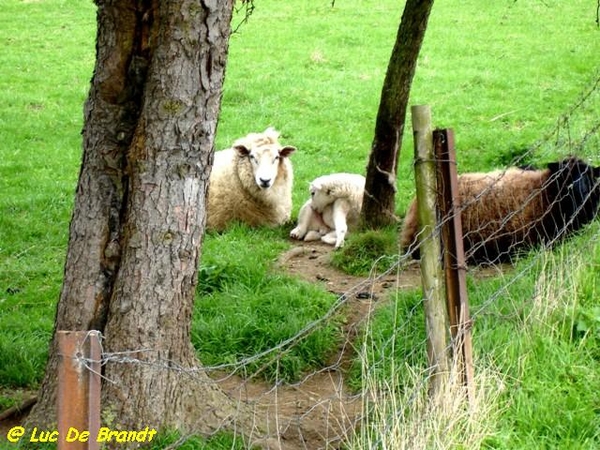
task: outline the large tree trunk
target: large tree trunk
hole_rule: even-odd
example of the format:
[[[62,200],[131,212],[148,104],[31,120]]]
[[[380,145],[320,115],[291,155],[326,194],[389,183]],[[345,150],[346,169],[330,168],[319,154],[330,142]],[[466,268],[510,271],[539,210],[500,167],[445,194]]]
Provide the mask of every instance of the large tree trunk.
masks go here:
[[[395,223],[395,198],[397,169],[409,95],[419,53],[424,37],[430,12],[433,5],[433,0],[408,0],[406,3],[384,82],[375,127],[375,133],[368,165],[361,217],[363,228],[378,228]]]
[[[206,198],[229,39],[232,1],[184,0],[179,1],[97,0],[98,10],[97,60],[90,93],[86,103],[83,136],[84,154],[73,213],[63,286],[57,310],[54,331],[98,329],[105,335],[105,352],[139,351],[131,356],[147,364],[108,363],[104,375],[112,382],[103,384],[102,409],[108,425],[123,429],[175,427],[210,432],[223,425],[237,408],[201,372],[189,377],[173,369],[199,366],[189,338],[200,248],[204,231]],[[38,402],[29,419],[30,423],[39,426],[55,424],[57,346],[53,343]]]

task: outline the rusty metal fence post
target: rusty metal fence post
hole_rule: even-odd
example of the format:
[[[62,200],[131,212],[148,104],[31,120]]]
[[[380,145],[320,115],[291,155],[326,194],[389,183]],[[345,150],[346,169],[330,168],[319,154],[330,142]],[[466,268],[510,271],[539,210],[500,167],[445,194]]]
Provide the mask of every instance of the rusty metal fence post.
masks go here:
[[[438,205],[440,212],[441,229],[447,305],[455,366],[466,388],[469,401],[473,401],[474,387],[474,380],[472,353],[471,329],[466,282],[466,264],[463,241],[461,214],[459,208],[459,193],[454,142],[454,135],[451,129],[433,131],[433,138],[438,170],[437,171],[439,192]]]
[[[58,417],[58,450],[96,450],[100,448],[97,439],[100,426],[100,393],[101,379],[100,368],[101,349],[100,340],[101,334],[97,331],[58,331],[57,336],[59,352],[57,413]]]

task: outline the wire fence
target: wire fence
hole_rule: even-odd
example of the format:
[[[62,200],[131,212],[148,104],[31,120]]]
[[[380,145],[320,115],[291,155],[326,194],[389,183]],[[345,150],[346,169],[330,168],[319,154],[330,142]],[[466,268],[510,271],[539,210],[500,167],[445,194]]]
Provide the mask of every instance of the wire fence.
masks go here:
[[[423,321],[424,296],[418,286],[405,287],[402,278],[407,271],[416,271],[413,256],[419,249],[414,234],[392,267],[382,271],[376,265],[368,278],[346,290],[319,319],[306,324],[301,331],[269,349],[234,362],[210,366],[184,367],[174,361],[157,357],[155,349],[141,348],[117,352],[102,351],[100,361],[77,357],[85,367],[114,365],[143,366],[159,372],[169,371],[200,383],[217,385],[242,404],[251,404],[257,421],[267,421],[267,434],[256,432],[255,442],[267,448],[339,448],[345,445],[356,448],[411,448],[401,442],[429,442],[423,420],[408,425],[408,417],[417,413],[432,414],[431,407],[424,404],[432,369],[427,366],[426,352],[427,338]],[[476,358],[475,373],[491,372],[495,390],[502,393],[503,363],[486,352],[500,323],[514,322],[525,328],[551,315],[561,297],[572,295],[570,288],[579,282],[575,270],[600,242],[600,228],[593,222],[600,197],[600,174],[594,174],[592,167],[600,162],[600,116],[592,112],[600,110],[600,79],[600,73],[545,137],[513,159],[510,166],[489,174],[474,174],[472,185],[462,184],[461,189],[470,190],[460,201],[468,257],[471,262],[487,258],[484,265],[469,264],[468,275]],[[355,308],[358,294],[370,291],[385,279],[389,298],[383,301],[361,300],[369,304],[366,313],[349,327],[334,359],[294,383],[285,383],[278,377],[270,384],[261,379],[261,367],[277,367],[278,361],[314,331],[328,325],[346,308]],[[520,167],[531,161],[561,161],[572,156],[587,162],[588,166],[567,163],[553,171],[545,168]],[[348,372],[359,371],[359,385],[348,386]],[[455,383],[455,389],[445,394],[455,399],[461,396],[460,383]],[[185,434],[167,448],[176,448],[191,437]],[[461,407],[456,407],[443,424],[460,415]],[[105,384],[119,384],[108,375],[101,375]],[[387,441],[392,435],[401,440],[392,444]],[[429,238],[439,238],[439,226]],[[521,187],[519,175],[529,181]]]

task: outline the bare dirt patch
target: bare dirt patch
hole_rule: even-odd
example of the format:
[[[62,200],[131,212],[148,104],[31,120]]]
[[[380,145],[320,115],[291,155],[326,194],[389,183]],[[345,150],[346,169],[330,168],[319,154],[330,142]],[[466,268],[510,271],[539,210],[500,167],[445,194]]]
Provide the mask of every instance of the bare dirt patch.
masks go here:
[[[374,295],[376,301],[384,293],[389,292],[391,288],[406,289],[420,286],[420,274],[417,264],[412,264],[401,272],[383,276],[375,274],[371,277],[359,277],[346,274],[338,270],[331,265],[331,255],[334,250],[331,246],[318,242],[301,242],[296,246],[279,257],[278,265],[291,275],[297,276],[311,283],[322,282],[329,291],[339,294],[364,288],[362,292],[368,292]]]

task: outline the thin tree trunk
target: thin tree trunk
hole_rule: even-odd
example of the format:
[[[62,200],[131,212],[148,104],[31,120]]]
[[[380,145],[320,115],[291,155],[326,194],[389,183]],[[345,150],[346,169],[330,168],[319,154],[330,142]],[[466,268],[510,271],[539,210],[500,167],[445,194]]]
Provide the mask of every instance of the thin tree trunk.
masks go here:
[[[395,198],[397,169],[409,95],[419,53],[424,37],[430,12],[433,5],[433,0],[407,0],[383,85],[378,113],[376,118],[375,133],[368,165],[361,217],[361,222],[365,228],[378,228],[396,223],[395,208]]]
[[[83,138],[84,154],[71,225],[64,281],[55,322],[55,331],[97,329],[105,334],[105,352],[140,351],[130,355],[146,364],[107,363],[104,371],[109,382],[103,383],[103,420],[106,425],[123,429],[174,427],[210,433],[224,425],[238,408],[200,372],[190,377],[179,369],[199,366],[190,341],[192,310],[205,218],[205,203],[229,40],[232,1],[184,0],[178,2],[98,0],[97,62],[85,111]],[[34,426],[55,424],[57,346],[53,342],[39,401],[28,421]]]

